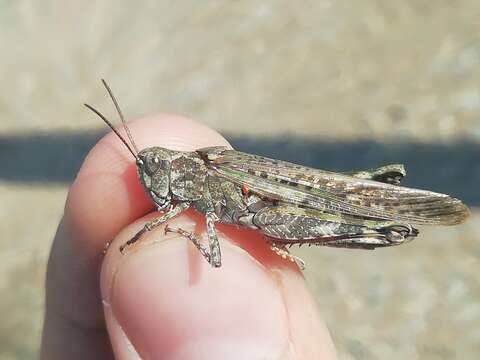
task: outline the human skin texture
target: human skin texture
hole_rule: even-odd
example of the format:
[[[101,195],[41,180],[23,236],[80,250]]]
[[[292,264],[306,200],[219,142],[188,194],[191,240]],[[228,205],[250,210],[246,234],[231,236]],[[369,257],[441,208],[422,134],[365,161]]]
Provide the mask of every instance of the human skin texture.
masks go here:
[[[211,268],[188,240],[175,233],[165,233],[163,226],[145,234],[141,240],[122,255],[118,247],[133,236],[156,213],[148,214],[153,208],[137,177],[134,159],[115,135],[110,132],[88,154],[69,192],[64,213],[55,238],[49,260],[46,291],[46,309],[41,354],[42,359],[224,359],[335,359],[335,350],[328,331],[321,319],[316,305],[305,285],[304,278],[294,263],[283,259],[272,252],[263,236],[255,232],[221,224],[217,226],[222,253],[222,268]],[[189,151],[207,146],[230,145],[218,133],[194,121],[174,115],[160,114],[129,122],[129,126],[139,149],[152,146]],[[203,217],[191,209],[168,222],[169,226],[201,234],[206,230]],[[113,239],[106,255],[101,255],[105,244]]]

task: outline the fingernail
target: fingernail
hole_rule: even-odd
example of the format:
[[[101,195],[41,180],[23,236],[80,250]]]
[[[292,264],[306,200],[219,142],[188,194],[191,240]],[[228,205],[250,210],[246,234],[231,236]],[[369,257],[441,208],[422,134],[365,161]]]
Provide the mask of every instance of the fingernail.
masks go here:
[[[156,243],[130,255],[127,261],[122,262],[116,274],[110,301],[116,319],[141,357],[148,359],[273,359],[284,358],[289,349],[288,318],[282,294],[271,274],[260,264],[245,252],[225,241],[221,241],[223,266],[217,269],[211,267],[183,237]]]

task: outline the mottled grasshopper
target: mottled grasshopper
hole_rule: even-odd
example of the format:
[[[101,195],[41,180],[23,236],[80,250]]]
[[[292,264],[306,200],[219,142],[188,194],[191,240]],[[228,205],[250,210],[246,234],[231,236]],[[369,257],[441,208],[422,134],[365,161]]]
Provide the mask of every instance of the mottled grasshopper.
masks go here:
[[[419,232],[411,225],[454,225],[463,222],[469,214],[467,207],[459,200],[443,194],[399,186],[400,181],[406,174],[403,165],[388,165],[372,170],[348,173],[334,173],[240,152],[223,147],[209,147],[190,152],[175,151],[159,147],[152,147],[138,151],[117,101],[108,85],[102,80],[118,112],[130,144],[101,113],[89,105],[84,104],[99,116],[116,134],[136,160],[139,178],[146,192],[162,214],[149,222],[131,239],[120,247],[120,251],[139,240],[142,234],[155,228],[190,207],[205,215],[207,227],[208,248],[196,236],[181,229],[172,229],[167,226],[167,231],[176,231],[190,239],[205,258],[214,267],[221,267],[221,253],[214,223],[233,224],[257,230],[269,238],[273,252],[294,261],[303,262],[288,252],[285,246],[305,243],[325,246],[362,249],[372,249],[402,244],[416,237]]]

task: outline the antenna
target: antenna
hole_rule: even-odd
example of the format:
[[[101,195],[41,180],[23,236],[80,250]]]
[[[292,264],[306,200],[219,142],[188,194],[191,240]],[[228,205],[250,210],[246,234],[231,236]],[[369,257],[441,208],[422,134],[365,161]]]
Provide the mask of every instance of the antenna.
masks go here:
[[[119,138],[124,144],[132,154],[136,160],[139,160],[138,156],[132,149],[127,142],[120,134],[115,128],[109,120],[101,113],[89,104],[84,104],[84,106],[85,106],[92,111],[104,121],[112,130]]]
[[[130,131],[128,127],[122,112],[116,99],[112,91],[107,83],[104,79],[101,79],[101,80],[109,95],[113,102],[118,113],[124,128],[126,132],[132,146],[136,153],[138,154],[138,149],[134,141]]]

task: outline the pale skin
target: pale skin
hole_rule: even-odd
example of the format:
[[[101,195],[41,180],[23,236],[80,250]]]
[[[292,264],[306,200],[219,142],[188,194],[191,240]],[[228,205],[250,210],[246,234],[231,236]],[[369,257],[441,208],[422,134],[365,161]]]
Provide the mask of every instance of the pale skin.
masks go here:
[[[303,277],[295,264],[273,253],[261,234],[218,224],[218,234],[222,249],[222,268],[212,268],[185,237],[178,233],[165,233],[163,226],[144,234],[141,240],[122,256],[118,247],[132,237],[154,214],[146,215],[153,207],[137,179],[134,160],[119,140],[111,133],[100,141],[89,154],[69,192],[64,215],[55,238],[49,263],[47,286],[47,306],[41,350],[42,359],[140,359],[222,359],[335,359],[335,351],[330,335],[319,315],[315,301],[307,290]],[[130,127],[139,148],[156,145],[175,150],[192,150],[203,147],[228,144],[218,133],[194,121],[172,115],[157,115],[131,122]],[[167,222],[170,227],[201,233],[205,230],[205,218],[189,210]],[[101,255],[105,244],[114,238],[105,256]]]

